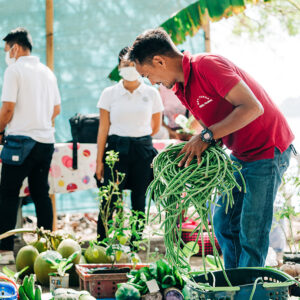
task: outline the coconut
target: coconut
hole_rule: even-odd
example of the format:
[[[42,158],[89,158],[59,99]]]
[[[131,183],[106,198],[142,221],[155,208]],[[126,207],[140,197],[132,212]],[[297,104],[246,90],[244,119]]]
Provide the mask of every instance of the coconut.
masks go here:
[[[48,263],[46,259],[50,259],[55,260],[59,258],[62,258],[61,254],[55,251],[49,250],[48,251],[40,253],[36,259],[34,265],[34,271],[36,275],[37,280],[43,285],[49,285],[49,275],[47,274],[55,272],[55,271],[52,267],[51,269],[52,264]]]
[[[79,243],[72,239],[64,239],[59,245],[57,249],[57,251],[61,254],[63,258],[67,258],[73,254],[74,253],[78,251],[79,253],[72,262],[77,265],[80,261],[81,253],[81,248],[79,244]]]
[[[84,255],[88,263],[110,263],[112,262],[111,258],[106,255],[106,250],[104,247],[97,245],[92,245],[94,246],[89,246],[85,252],[85,254]]]
[[[23,247],[19,250],[19,251],[16,258],[16,269],[17,271],[21,271],[23,268],[28,267],[28,269],[22,274],[29,274],[33,273],[33,269],[35,261],[39,254],[38,250],[34,247],[30,245],[28,245]]]
[[[40,238],[40,239],[35,241],[29,244],[35,247],[38,251],[40,253],[47,251],[47,242],[45,238]]]

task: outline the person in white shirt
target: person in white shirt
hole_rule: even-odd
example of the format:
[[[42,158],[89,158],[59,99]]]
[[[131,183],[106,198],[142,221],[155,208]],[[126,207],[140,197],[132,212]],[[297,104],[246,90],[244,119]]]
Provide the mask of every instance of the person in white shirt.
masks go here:
[[[158,132],[161,125],[163,107],[161,98],[158,91],[154,88],[145,84],[141,79],[132,62],[128,62],[127,55],[129,48],[125,47],[119,54],[119,67],[120,75],[124,78],[119,83],[107,88],[102,92],[97,106],[100,110],[100,123],[97,142],[98,146],[97,159],[96,176],[99,182],[103,178],[105,186],[110,178],[110,172],[108,167],[104,163],[106,151],[113,150],[119,153],[119,161],[115,164],[115,169],[126,174],[124,181],[120,184],[120,189],[129,189],[132,191],[131,196],[132,210],[145,212],[145,196],[146,190],[152,178],[152,174],[151,163],[157,152],[153,147],[152,140],[152,136]],[[105,230],[99,214],[97,232],[101,240],[105,238]]]
[[[14,29],[3,39],[5,43],[5,59],[8,65],[5,71],[2,92],[2,106],[0,112],[0,141],[5,143],[1,154],[2,164],[0,191],[0,234],[14,228],[16,224],[17,211],[19,203],[19,193],[23,180],[28,177],[29,188],[31,197],[35,205],[37,217],[37,226],[52,230],[53,214],[52,205],[49,195],[48,175],[54,147],[54,129],[52,125],[56,116],[60,113],[60,96],[55,75],[50,69],[40,62],[38,57],[31,56],[32,46],[32,40],[28,31],[23,28]],[[13,250],[13,238],[8,238],[0,241],[0,250]]]

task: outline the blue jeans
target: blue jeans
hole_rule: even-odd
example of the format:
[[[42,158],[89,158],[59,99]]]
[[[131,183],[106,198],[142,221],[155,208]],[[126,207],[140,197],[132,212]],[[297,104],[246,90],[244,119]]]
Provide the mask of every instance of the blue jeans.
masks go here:
[[[266,159],[249,162],[242,161],[231,155],[231,159],[241,164],[242,168],[241,172],[246,182],[246,192],[240,192],[236,187],[233,191],[234,203],[233,208],[229,208],[227,214],[225,212],[225,207],[222,203],[221,197],[218,201],[219,206],[216,206],[213,219],[216,236],[221,248],[223,255],[226,269],[241,267],[255,267],[264,266],[269,246],[269,235],[271,227],[273,214],[273,204],[284,173],[288,168],[292,150],[290,146],[282,155],[276,147],[274,159]],[[239,174],[235,174],[238,183],[242,186],[241,179]]]

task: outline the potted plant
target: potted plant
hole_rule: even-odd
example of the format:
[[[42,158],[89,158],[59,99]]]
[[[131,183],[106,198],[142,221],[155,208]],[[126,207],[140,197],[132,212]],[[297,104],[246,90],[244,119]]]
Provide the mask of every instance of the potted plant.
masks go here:
[[[114,171],[115,164],[118,160],[118,153],[112,151],[108,151],[105,160],[110,169],[112,181],[111,179],[107,186],[103,186],[99,188],[98,198],[100,205],[100,216],[105,227],[106,238],[95,244],[106,247],[106,256],[110,258],[111,262],[111,269],[114,269],[115,264],[121,260],[123,254],[129,255],[133,262],[133,263],[137,263],[136,257],[136,253],[139,249],[143,249],[142,244],[146,243],[142,236],[143,225],[145,222],[145,214],[141,212],[125,210],[121,191],[119,190],[119,186],[125,178],[125,174],[121,173],[117,170]],[[115,213],[113,220],[109,220],[112,213],[111,208],[112,206]],[[113,205],[111,205],[113,198],[116,199]]]
[[[80,279],[80,288],[87,290],[96,298],[113,298],[117,288],[117,284],[123,282],[127,281],[127,273],[135,267],[139,268],[143,266],[136,264],[139,262],[136,253],[142,246],[141,244],[146,242],[141,237],[141,233],[145,218],[144,213],[125,210],[121,192],[119,186],[124,179],[125,174],[113,169],[118,159],[118,153],[108,150],[105,160],[111,171],[111,179],[108,184],[99,188],[98,197],[100,208],[100,216],[105,227],[106,237],[100,242],[94,241],[90,242],[90,246],[85,252],[85,257],[90,264],[76,265],[76,269]],[[114,215],[112,220],[109,219],[112,214],[112,207],[114,211]],[[133,263],[128,263],[129,257]]]
[[[54,260],[48,258],[46,261],[52,265],[51,268],[57,271],[49,274],[50,278],[50,290],[51,292],[58,288],[68,288],[69,286],[69,274],[65,272],[70,269],[73,265],[72,261],[76,258],[79,253],[79,250],[71,255],[67,258],[58,258]]]
[[[289,252],[285,252],[283,257],[285,261],[292,261],[300,263],[300,254],[298,250],[298,246],[296,242],[294,229],[292,223],[293,219],[299,217],[300,213],[296,211],[295,205],[293,205],[292,201],[294,197],[300,197],[300,178],[299,180],[300,170],[299,165],[295,166],[288,170],[290,171],[286,173],[283,178],[282,183],[279,189],[279,195],[281,202],[279,203],[279,207],[275,210],[274,216],[282,230],[284,234],[287,244],[289,248]],[[287,221],[287,229],[282,221]]]

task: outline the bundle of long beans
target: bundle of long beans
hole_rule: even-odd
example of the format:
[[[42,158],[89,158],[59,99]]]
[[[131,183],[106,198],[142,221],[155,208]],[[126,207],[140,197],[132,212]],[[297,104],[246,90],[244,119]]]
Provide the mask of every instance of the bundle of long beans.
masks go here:
[[[189,263],[183,254],[182,248],[185,244],[182,238],[182,224],[183,220],[182,211],[187,212],[189,208],[193,208],[193,212],[189,217],[194,219],[200,223],[191,234],[198,232],[196,242],[200,238],[202,242],[202,253],[204,268],[206,273],[203,234],[203,227],[207,231],[210,241],[213,247],[213,251],[216,263],[224,269],[214,241],[214,234],[212,218],[212,205],[216,205],[219,196],[223,196],[223,205],[225,205],[227,212],[228,207],[233,205],[233,200],[232,191],[235,187],[240,190],[243,188],[237,182],[234,176],[234,172],[240,172],[240,167],[232,161],[221,147],[217,146],[212,146],[203,152],[200,165],[195,157],[188,167],[178,167],[179,162],[183,157],[183,155],[177,156],[186,143],[181,143],[176,145],[171,145],[154,158],[153,164],[154,178],[148,189],[150,197],[155,201],[158,211],[158,217],[162,220],[162,214],[165,217],[162,224],[164,228],[164,240],[166,248],[166,257],[171,264],[175,265],[183,272],[190,271]],[[208,217],[210,218],[212,226],[210,228],[208,222]],[[149,219],[149,208],[148,210],[148,221]]]

